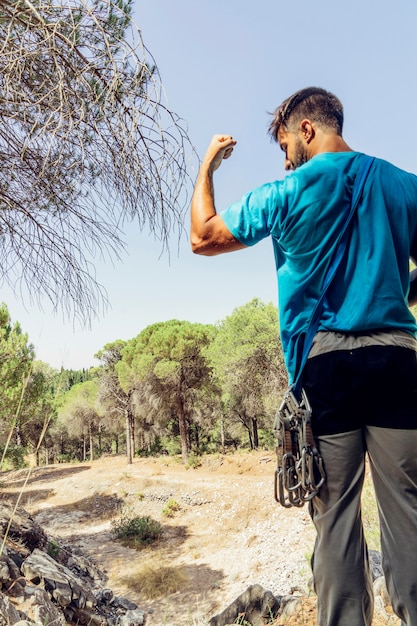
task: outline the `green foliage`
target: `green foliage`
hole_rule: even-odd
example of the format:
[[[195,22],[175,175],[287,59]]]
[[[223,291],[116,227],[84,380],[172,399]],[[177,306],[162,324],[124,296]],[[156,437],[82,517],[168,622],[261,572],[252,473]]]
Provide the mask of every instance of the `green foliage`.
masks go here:
[[[192,451],[188,456],[187,460],[185,464],[185,469],[195,469],[201,466],[201,456],[197,454]]]
[[[63,398],[62,405],[58,410],[58,419],[65,422],[68,432],[78,434],[87,434],[92,424],[98,422],[100,409],[97,401],[98,389],[97,382],[92,380],[73,385]]]
[[[0,454],[3,459],[2,471],[21,469],[26,466],[25,457],[26,453],[26,449],[19,445],[9,444],[5,450],[5,446],[0,447]]]
[[[210,368],[204,353],[205,348],[209,345],[215,334],[215,327],[210,325],[194,324],[184,321],[172,320],[167,322],[153,324],[140,333],[136,338],[128,342],[122,351],[122,359],[115,365],[121,386],[125,392],[131,392],[135,414],[143,424],[155,424],[167,428],[171,420],[175,416],[180,436],[183,461],[186,462],[190,449],[190,426],[194,421],[194,407],[198,396],[210,382]]]
[[[162,449],[166,451],[169,456],[176,456],[181,454],[181,442],[179,436],[172,436],[170,437],[166,436],[161,438],[161,443]]]
[[[160,538],[163,532],[162,525],[157,521],[148,516],[139,517],[125,512],[119,519],[113,521],[111,525],[112,534],[118,539],[131,546],[140,547],[152,544]]]
[[[180,506],[178,502],[174,499],[169,499],[166,504],[163,508],[162,511],[162,515],[163,515],[170,518],[174,516],[176,512],[180,511]]]
[[[102,409],[98,401],[98,385],[97,380],[87,380],[89,381],[72,386],[62,399],[62,404],[58,410],[58,424],[64,424],[66,430],[69,435],[81,440],[84,449],[82,457],[82,460],[86,460],[86,448],[88,443],[90,460],[94,459],[94,446],[93,437],[99,433],[100,429],[100,421]]]
[[[47,554],[56,561],[58,557],[61,549],[59,544],[55,541],[53,540],[49,540],[47,546]]]
[[[10,423],[17,417],[21,407],[23,394],[29,380],[35,355],[33,345],[29,344],[27,334],[23,334],[19,323],[12,324],[11,319],[7,306],[3,303],[0,308],[0,419]]]
[[[255,299],[247,304],[234,310],[232,314],[219,324],[218,331],[214,339],[208,347],[206,353],[212,365],[215,377],[222,392],[223,408],[230,420],[239,421],[248,432],[250,447],[256,449],[259,445],[258,426],[263,427],[272,422],[281,396],[287,385],[287,378],[278,331],[278,310],[273,304],[265,304]]]
[[[199,467],[202,453],[241,448],[244,435],[249,434],[249,446],[269,448],[275,444],[271,427],[281,389],[287,386],[277,329],[277,312],[275,307],[254,300],[235,311],[216,327],[176,320],[151,325],[130,341],[117,340],[107,344],[96,355],[102,365],[91,370],[54,370],[46,364],[34,360],[33,348],[17,323],[13,326],[5,304],[0,309],[0,445],[11,431],[10,443],[17,446],[11,449],[8,467],[24,464],[22,450],[36,451],[39,462],[86,460],[89,451],[91,461],[96,454],[124,452],[127,441],[139,456],[152,456],[160,454],[181,455],[186,468]],[[126,437],[128,420],[134,426],[135,440]]]
[[[259,428],[259,446],[266,450],[270,450],[275,449],[276,445],[276,436],[272,428]]]

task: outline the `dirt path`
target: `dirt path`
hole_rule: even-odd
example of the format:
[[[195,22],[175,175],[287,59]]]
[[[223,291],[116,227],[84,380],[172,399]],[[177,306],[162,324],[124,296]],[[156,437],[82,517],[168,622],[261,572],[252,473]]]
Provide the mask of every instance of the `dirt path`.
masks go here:
[[[306,588],[310,573],[307,557],[311,554],[314,535],[306,508],[288,511],[278,506],[273,499],[274,455],[262,453],[246,453],[220,457],[207,457],[200,468],[187,470],[175,459],[136,459],[130,467],[122,456],[102,459],[89,464],[53,466],[33,469],[21,503],[52,536],[59,540],[79,547],[93,558],[95,562],[108,576],[108,585],[116,594],[128,597],[150,612],[146,623],[150,626],[178,626],[203,624],[204,620],[222,610],[251,584],[259,583],[277,595],[288,594],[294,585]],[[164,524],[163,539],[158,546],[139,551],[127,548],[115,541],[110,532],[112,519],[120,517],[122,508],[140,515],[148,515]],[[184,578],[177,592],[152,600],[144,599],[140,586],[140,570],[145,565],[156,570],[162,564],[176,569]],[[18,492],[26,474],[23,470],[9,476],[7,491],[11,497]],[[181,508],[172,518],[165,517],[162,511],[168,499],[174,499]],[[137,582],[128,588],[125,582],[127,576],[134,576],[137,571]]]

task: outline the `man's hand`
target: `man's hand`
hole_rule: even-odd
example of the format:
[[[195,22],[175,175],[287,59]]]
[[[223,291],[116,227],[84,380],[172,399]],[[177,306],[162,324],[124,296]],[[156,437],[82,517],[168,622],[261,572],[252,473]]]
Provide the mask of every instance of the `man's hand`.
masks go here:
[[[207,150],[203,160],[203,165],[205,165],[213,172],[220,167],[222,160],[230,157],[236,144],[236,142],[231,135],[220,135],[218,134],[213,137]]]

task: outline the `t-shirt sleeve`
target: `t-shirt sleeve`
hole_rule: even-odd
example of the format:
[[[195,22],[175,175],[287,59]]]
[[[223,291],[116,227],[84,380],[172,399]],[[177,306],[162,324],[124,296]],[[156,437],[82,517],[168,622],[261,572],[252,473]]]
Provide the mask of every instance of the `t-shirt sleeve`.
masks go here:
[[[275,183],[268,183],[252,191],[220,213],[225,224],[235,238],[243,244],[247,246],[252,246],[270,235],[274,228],[274,234],[279,235],[276,231],[277,217],[279,213],[280,197],[280,187],[279,182]]]

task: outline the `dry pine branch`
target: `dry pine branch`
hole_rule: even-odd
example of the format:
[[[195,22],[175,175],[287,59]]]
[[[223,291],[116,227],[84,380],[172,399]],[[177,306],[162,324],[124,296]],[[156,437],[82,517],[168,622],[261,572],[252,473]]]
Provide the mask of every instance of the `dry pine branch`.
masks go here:
[[[123,248],[122,227],[126,219],[137,219],[141,229],[147,227],[165,246],[169,234],[181,225],[182,210],[186,206],[188,177],[186,159],[194,154],[182,122],[166,106],[157,67],[143,43],[140,31],[131,17],[131,0],[66,0],[56,3],[39,0],[0,0],[0,277],[16,289],[26,286],[31,297],[47,296],[54,305],[89,321],[106,298],[95,279],[93,262],[96,255],[117,256]]]

